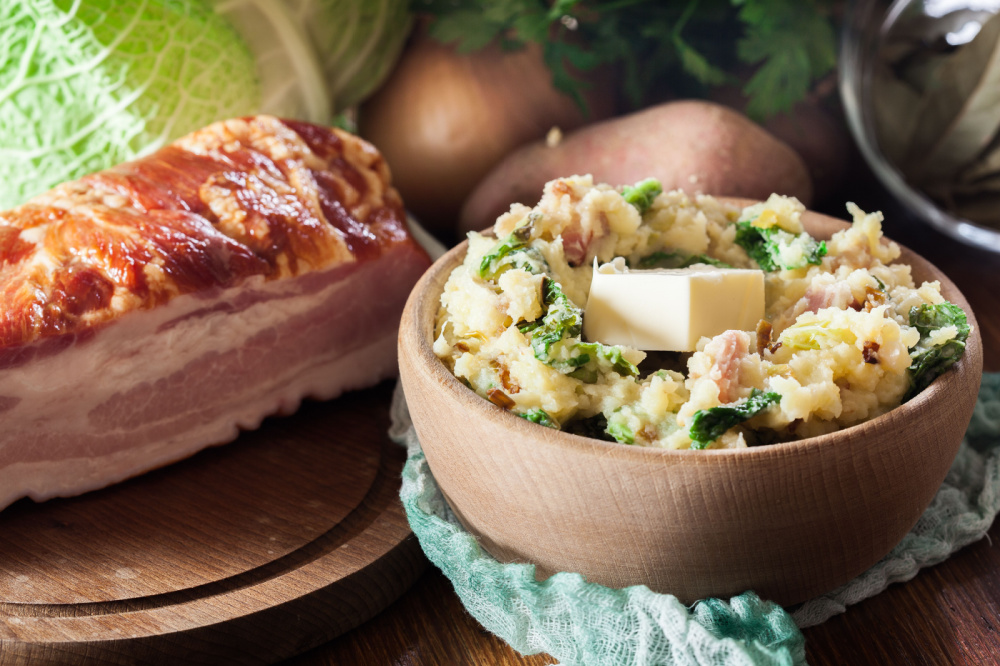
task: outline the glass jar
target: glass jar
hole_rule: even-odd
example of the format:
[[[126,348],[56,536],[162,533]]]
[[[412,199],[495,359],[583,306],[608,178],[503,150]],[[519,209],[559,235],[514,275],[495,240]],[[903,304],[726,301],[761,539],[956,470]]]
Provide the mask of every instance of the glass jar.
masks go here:
[[[994,35],[1000,35],[1000,0],[853,0],[848,6],[843,25],[839,60],[841,93],[848,124],[862,154],[882,184],[914,215],[947,235],[973,245],[1000,252],[1000,42]],[[991,176],[984,157],[995,152],[997,171]],[[987,217],[973,218],[969,201],[976,202]],[[976,188],[995,187],[995,193],[967,195]],[[988,179],[972,178],[985,171]],[[958,61],[955,55],[967,51]]]

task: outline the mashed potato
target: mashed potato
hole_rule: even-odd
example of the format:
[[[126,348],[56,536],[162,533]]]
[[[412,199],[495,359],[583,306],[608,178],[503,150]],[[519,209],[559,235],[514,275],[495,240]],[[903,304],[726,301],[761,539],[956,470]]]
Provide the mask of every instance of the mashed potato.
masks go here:
[[[900,253],[898,246],[881,238],[881,214],[867,214],[848,203],[854,224],[822,244],[803,232],[803,206],[795,199],[776,196],[741,211],[707,196],[692,197],[680,191],[662,193],[654,180],[623,188],[594,183],[588,175],[550,181],[535,208],[516,204],[496,221],[492,236],[470,233],[468,255],[449,277],[441,297],[434,351],[455,375],[484,398],[536,423],[628,444],[674,448],[728,448],[814,436],[870,419],[896,407],[960,356],[969,330],[962,310],[944,302],[937,282],[914,285],[908,265],[893,263]],[[712,338],[702,337],[694,353],[647,352],[582,338],[582,321],[595,261],[608,263],[620,256],[630,265],[709,263],[766,270],[766,314],[756,331],[727,331]]]

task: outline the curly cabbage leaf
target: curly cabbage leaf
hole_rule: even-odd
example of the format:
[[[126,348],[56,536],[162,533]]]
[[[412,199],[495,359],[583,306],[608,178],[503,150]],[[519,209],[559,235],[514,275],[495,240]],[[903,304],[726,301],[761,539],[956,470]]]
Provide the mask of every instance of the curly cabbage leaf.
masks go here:
[[[616,441],[623,444],[630,445],[635,444],[635,433],[628,421],[627,414],[620,410],[612,414],[608,421],[606,432]]]
[[[49,0],[3,0],[0,9],[0,209],[9,208],[64,181],[152,152],[171,140],[221,118],[256,112],[261,97],[251,54],[227,21],[196,0],[95,0],[72,2]]]
[[[694,265],[703,264],[714,266],[720,268],[733,268],[730,264],[704,254],[690,255],[679,251],[671,252],[659,251],[638,259],[638,269],[647,269],[664,268],[668,269],[687,268]]]
[[[504,238],[499,240],[489,252],[482,258],[479,269],[479,276],[485,280],[494,280],[507,270],[514,268],[519,268],[534,274],[542,273],[549,269],[548,263],[537,249],[529,245],[533,225],[540,216],[533,213],[528,219],[526,223],[516,228]]]
[[[648,211],[656,197],[663,192],[661,183],[657,179],[649,178],[635,184],[634,186],[624,186],[622,194],[625,201],[636,208],[641,215]]]
[[[517,415],[533,423],[558,430],[560,425],[546,412],[539,407]]]
[[[779,336],[780,343],[796,350],[809,350],[830,349],[840,344],[856,345],[857,340],[857,334],[849,328],[833,326],[830,321],[813,316],[806,316],[786,328]]]
[[[787,270],[794,270],[810,265],[820,265],[822,258],[828,253],[825,241],[818,242],[807,233],[794,234],[775,226],[761,228],[753,224],[753,220],[743,220],[737,223],[735,241],[764,271]]]
[[[748,398],[735,403],[697,411],[692,418],[689,434],[692,441],[691,449],[703,449],[720,437],[729,429],[755,416],[780,400],[781,396],[776,392],[766,392],[754,388]]]
[[[582,341],[583,311],[568,298],[556,280],[546,278],[543,288],[543,296],[547,309],[543,317],[518,329],[530,338],[530,342],[535,358],[564,374],[587,383],[596,382],[600,372],[614,371],[623,376],[634,376],[638,374],[638,368],[624,357],[622,347]]]
[[[910,325],[916,328],[921,336],[919,342],[911,352],[911,364],[909,368],[911,385],[903,400],[908,400],[928,386],[964,355],[967,339],[971,331],[965,312],[958,306],[946,301],[939,304],[926,304],[911,308],[909,315]],[[947,330],[948,335],[940,335]]]

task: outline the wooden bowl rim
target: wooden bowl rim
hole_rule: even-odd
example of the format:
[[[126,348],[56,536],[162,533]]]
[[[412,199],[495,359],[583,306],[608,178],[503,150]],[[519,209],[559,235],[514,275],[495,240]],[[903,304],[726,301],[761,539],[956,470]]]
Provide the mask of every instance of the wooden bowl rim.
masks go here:
[[[734,449],[711,449],[699,450],[633,446],[586,437],[533,424],[484,399],[459,381],[432,351],[433,329],[441,291],[450,273],[463,259],[468,246],[466,239],[451,249],[431,266],[413,289],[404,316],[400,336],[400,341],[408,341],[415,349],[402,345],[400,351],[428,369],[436,384],[450,393],[473,414],[479,414],[494,424],[497,429],[572,451],[577,454],[588,453],[604,457],[631,458],[643,461],[713,465],[729,464],[731,459],[754,460],[783,459],[837,446],[837,440],[861,441],[871,436],[897,429],[898,419],[910,413],[921,414],[937,400],[946,401],[949,394],[971,381],[979,384],[982,373],[982,344],[978,325],[968,301],[954,283],[930,262],[900,243],[901,255],[896,261],[908,263],[921,281],[939,280],[944,298],[964,308],[971,330],[963,358],[911,400],[873,419],[826,434],[799,440]],[[802,217],[808,231],[818,224],[839,230],[850,226],[847,221],[808,210]],[[717,196],[716,199],[742,208],[757,201]],[[429,317],[432,323],[431,336],[427,335],[424,324]],[[832,232],[813,234],[820,239],[829,238]]]

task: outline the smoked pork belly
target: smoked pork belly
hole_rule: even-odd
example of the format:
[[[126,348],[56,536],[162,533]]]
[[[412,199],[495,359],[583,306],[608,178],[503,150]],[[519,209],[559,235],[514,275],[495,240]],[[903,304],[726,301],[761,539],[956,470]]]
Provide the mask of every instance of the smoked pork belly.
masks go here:
[[[293,412],[305,396],[328,400],[347,390],[369,386],[395,374],[397,326],[408,292],[431,261],[408,232],[401,198],[391,186],[388,166],[371,144],[340,130],[261,116],[216,123],[139,160],[68,183],[0,216],[0,509],[25,495],[37,500],[74,495],[114,483],[235,438],[240,430],[256,428],[265,416]]]

